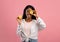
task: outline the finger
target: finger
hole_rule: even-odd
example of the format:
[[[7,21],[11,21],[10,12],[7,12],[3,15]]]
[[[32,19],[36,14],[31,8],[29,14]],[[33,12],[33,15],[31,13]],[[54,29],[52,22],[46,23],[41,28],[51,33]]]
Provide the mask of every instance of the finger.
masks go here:
[[[36,17],[38,15],[34,14],[32,14]]]
[[[33,14],[36,14],[36,10],[33,10]]]

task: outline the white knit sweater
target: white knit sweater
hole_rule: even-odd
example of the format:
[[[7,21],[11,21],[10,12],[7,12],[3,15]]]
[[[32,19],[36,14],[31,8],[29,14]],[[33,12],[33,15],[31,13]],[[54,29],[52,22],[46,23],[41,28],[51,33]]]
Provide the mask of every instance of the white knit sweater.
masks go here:
[[[21,25],[18,24],[17,31],[16,32],[18,36],[22,38],[22,42],[23,40],[27,40],[27,38],[36,39],[38,39],[38,31],[40,30],[44,30],[42,29],[46,28],[46,25],[43,20],[42,20],[39,16],[37,20],[32,20],[30,24],[28,22],[27,25],[25,19],[22,20]],[[28,30],[29,27],[30,30],[29,29],[30,34],[28,38],[27,34],[29,32],[26,33],[25,31]],[[25,29],[25,25],[27,27],[26,30]],[[28,27],[29,24],[31,26]]]

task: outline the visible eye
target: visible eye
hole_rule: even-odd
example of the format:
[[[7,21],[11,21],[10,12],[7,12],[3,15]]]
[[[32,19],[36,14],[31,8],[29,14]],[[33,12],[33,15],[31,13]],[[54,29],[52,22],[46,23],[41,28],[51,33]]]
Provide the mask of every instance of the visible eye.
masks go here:
[[[30,12],[30,10],[27,10],[27,12]]]

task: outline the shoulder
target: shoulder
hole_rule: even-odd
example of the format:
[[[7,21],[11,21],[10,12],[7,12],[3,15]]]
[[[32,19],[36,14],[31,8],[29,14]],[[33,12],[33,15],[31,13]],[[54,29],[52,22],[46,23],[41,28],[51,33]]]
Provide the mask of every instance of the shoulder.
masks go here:
[[[34,18],[33,21],[35,24],[37,22]]]
[[[25,19],[22,19],[23,22]]]
[[[23,24],[25,20],[26,19],[22,19]]]
[[[38,17],[37,20],[39,22],[43,21],[44,20],[40,17]]]
[[[34,20],[32,21],[37,23],[38,21],[42,21],[42,18],[38,17],[35,21],[35,19],[32,19]]]

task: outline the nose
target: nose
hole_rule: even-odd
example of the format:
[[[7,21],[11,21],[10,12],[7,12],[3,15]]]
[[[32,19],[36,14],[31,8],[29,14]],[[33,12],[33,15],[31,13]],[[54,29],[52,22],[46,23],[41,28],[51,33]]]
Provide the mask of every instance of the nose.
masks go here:
[[[31,15],[29,14],[28,14],[26,15]]]
[[[30,12],[27,12],[27,15],[30,15]]]

